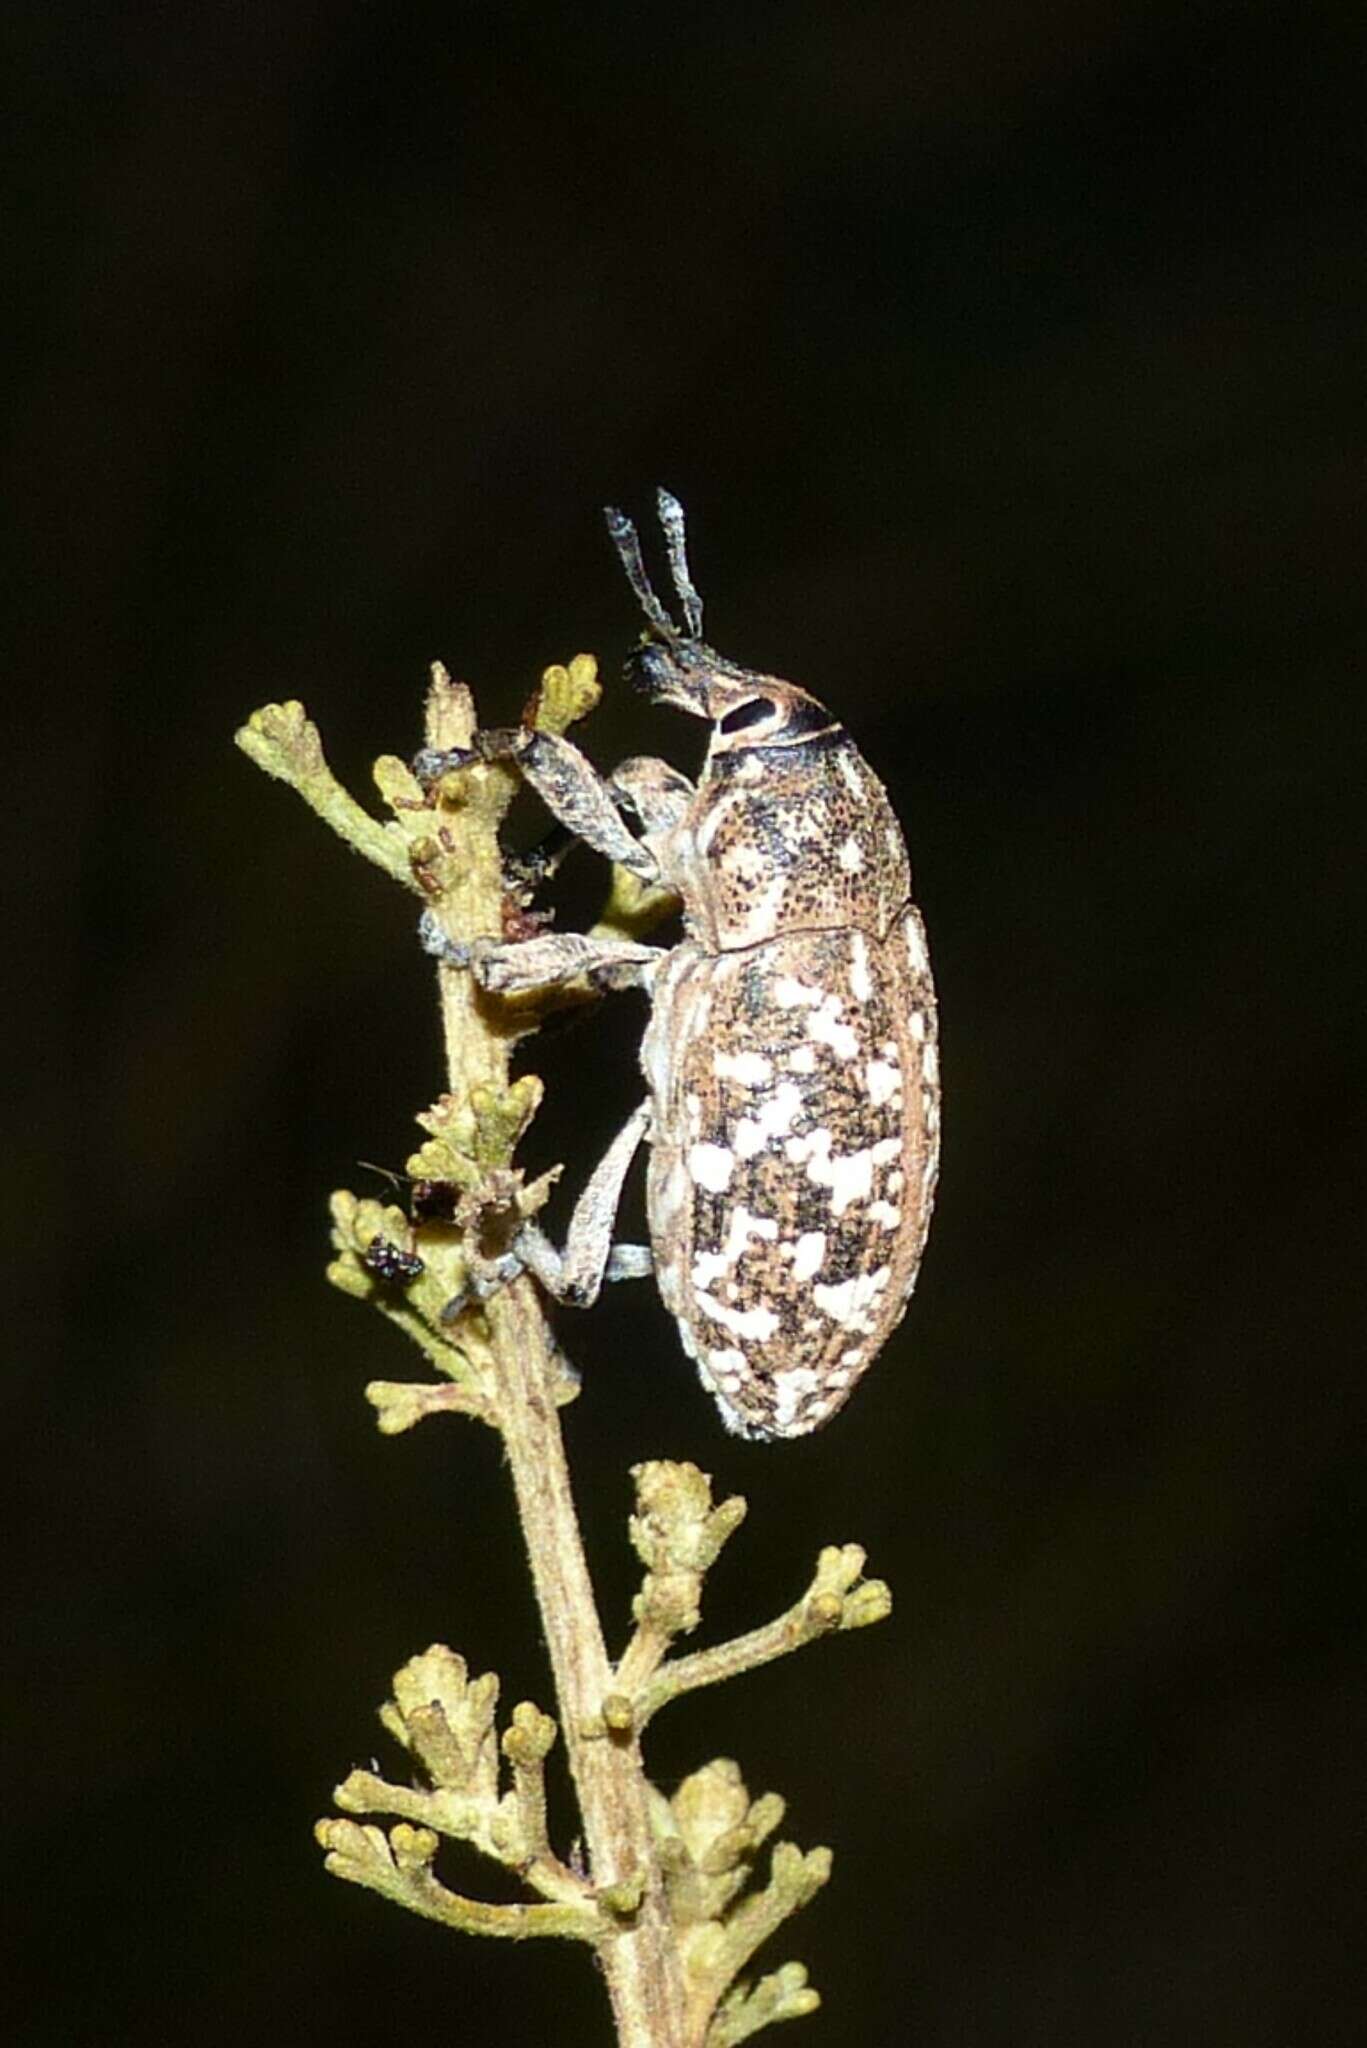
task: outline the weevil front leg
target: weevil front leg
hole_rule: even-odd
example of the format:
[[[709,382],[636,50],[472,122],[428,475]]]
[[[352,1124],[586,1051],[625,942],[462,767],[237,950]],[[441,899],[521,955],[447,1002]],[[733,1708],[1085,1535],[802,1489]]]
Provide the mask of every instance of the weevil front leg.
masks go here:
[[[651,883],[659,879],[658,865],[652,852],[626,828],[612,787],[579,749],[560,735],[514,727],[478,732],[471,750],[424,750],[412,762],[416,779],[428,785],[450,771],[478,761],[504,760],[513,762],[559,823],[590,847]]]

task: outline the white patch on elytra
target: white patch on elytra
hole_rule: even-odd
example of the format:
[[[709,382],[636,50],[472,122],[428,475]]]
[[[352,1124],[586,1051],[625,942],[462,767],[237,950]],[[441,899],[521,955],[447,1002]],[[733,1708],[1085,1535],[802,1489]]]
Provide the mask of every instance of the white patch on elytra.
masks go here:
[[[823,1230],[803,1232],[798,1238],[794,1247],[792,1270],[795,1281],[804,1282],[813,1277],[824,1261],[826,1250],[826,1234]]]
[[[729,1262],[722,1252],[702,1252],[696,1253],[690,1275],[691,1285],[696,1290],[707,1289],[726,1272]]]
[[[837,859],[840,866],[846,873],[857,873],[862,870],[864,863],[864,855],[856,836],[852,833],[844,841],[838,851]]]
[[[870,1310],[891,1276],[891,1267],[886,1265],[871,1273],[861,1273],[831,1285],[817,1284],[813,1290],[813,1300],[842,1327],[854,1329],[869,1335],[876,1326],[876,1318],[870,1315]]]
[[[780,1429],[790,1426],[797,1418],[799,1412],[820,1389],[822,1382],[817,1372],[807,1367],[791,1367],[776,1374],[774,1380],[774,1425]]]
[[[688,1153],[688,1168],[694,1183],[714,1193],[724,1192],[731,1180],[735,1165],[735,1156],[727,1148],[708,1142],[693,1144]]]
[[[693,1261],[693,1287],[707,1288],[732,1268],[744,1254],[751,1237],[763,1237],[773,1243],[779,1234],[779,1226],[772,1217],[753,1217],[742,1201],[730,1213],[726,1235],[716,1251],[699,1251]]]
[[[737,1119],[732,1135],[736,1154],[743,1159],[751,1158],[766,1147],[771,1139],[785,1135],[802,1106],[801,1092],[792,1081],[783,1081],[760,1107],[756,1116]]]
[[[779,1317],[773,1309],[763,1304],[744,1311],[729,1307],[705,1292],[695,1294],[696,1307],[711,1320],[719,1322],[743,1339],[763,1342],[773,1335],[779,1325]]]
[[[867,1213],[869,1222],[877,1224],[886,1229],[896,1229],[900,1224],[902,1211],[889,1202],[879,1199],[870,1204]]]
[[[857,768],[847,753],[837,754],[837,765],[852,795],[862,803],[866,794],[865,786]]]
[[[809,1038],[819,1042],[829,1044],[841,1059],[852,1059],[859,1051],[859,1036],[855,1029],[841,1020],[838,1014],[842,1006],[840,997],[832,992],[826,996],[808,1018],[807,1031]]]
[[[743,1255],[752,1236],[773,1242],[778,1237],[778,1224],[774,1219],[755,1216],[742,1204],[730,1212],[726,1236],[718,1250],[696,1252],[691,1271],[692,1286],[699,1291],[708,1289],[734,1266]]]
[[[817,1055],[814,1047],[809,1044],[802,1044],[787,1055],[785,1063],[789,1071],[806,1075],[815,1073],[817,1066]]]
[[[727,1236],[722,1247],[722,1254],[728,1265],[734,1263],[743,1253],[751,1236],[772,1242],[778,1238],[779,1226],[775,1219],[755,1216],[741,1204],[729,1216]]]
[[[759,1086],[767,1083],[772,1077],[772,1061],[764,1055],[753,1051],[742,1051],[738,1053],[717,1052],[713,1060],[713,1071],[717,1078],[734,1080],[746,1086]]]
[[[838,1217],[855,1202],[867,1200],[872,1190],[874,1168],[886,1164],[900,1153],[901,1140],[895,1136],[879,1140],[872,1146],[847,1154],[831,1154],[832,1134],[827,1128],[819,1128],[808,1136],[788,1138],[785,1148],[786,1156],[792,1165],[805,1165],[807,1178],[817,1185],[830,1188],[832,1213]]]
[[[796,977],[784,974],[776,977],[772,986],[773,999],[778,1008],[788,1009],[803,1007],[815,1008],[824,1001],[823,991],[800,981]]]
[[[733,1347],[710,1350],[707,1355],[707,1364],[712,1378],[717,1385],[729,1389],[735,1387],[747,1371],[747,1362],[742,1352]]]
[[[890,1101],[900,1088],[901,1082],[900,1067],[878,1059],[868,1061],[865,1070],[865,1083],[871,1105],[881,1107]]]
[[[918,973],[929,974],[929,961],[922,922],[918,913],[912,909],[904,921],[905,940],[911,965]]]
[[[868,969],[868,949],[863,934],[856,931],[851,938],[851,959],[850,984],[855,1000],[860,1003],[867,1003],[873,995],[873,985]]]

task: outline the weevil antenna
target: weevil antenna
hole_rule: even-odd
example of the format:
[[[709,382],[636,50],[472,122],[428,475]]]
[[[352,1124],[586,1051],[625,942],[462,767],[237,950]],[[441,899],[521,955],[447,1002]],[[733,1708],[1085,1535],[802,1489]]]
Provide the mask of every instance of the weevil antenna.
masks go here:
[[[632,521],[618,509],[610,506],[603,508],[609,534],[630,584],[649,624],[666,639],[674,641],[679,638],[678,629],[653,590],[644,566],[638,533]]]
[[[685,514],[681,503],[662,486],[657,491],[657,511],[665,537],[672,580],[681,604],[689,637],[701,641],[703,617],[702,601],[690,577],[686,553]]]

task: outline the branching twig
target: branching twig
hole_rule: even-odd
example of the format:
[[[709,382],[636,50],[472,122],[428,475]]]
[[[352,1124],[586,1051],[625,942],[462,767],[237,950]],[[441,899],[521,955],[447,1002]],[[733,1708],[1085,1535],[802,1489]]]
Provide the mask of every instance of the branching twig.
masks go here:
[[[891,1611],[891,1594],[883,1580],[861,1580],[865,1554],[857,1544],[823,1549],[813,1581],[802,1599],[784,1614],[746,1634],[710,1648],[664,1663],[632,1696],[632,1723],[641,1730],[663,1704],[681,1694],[734,1677],[834,1632],[864,1626],[885,1618]],[[627,1665],[624,1657],[618,1684]]]

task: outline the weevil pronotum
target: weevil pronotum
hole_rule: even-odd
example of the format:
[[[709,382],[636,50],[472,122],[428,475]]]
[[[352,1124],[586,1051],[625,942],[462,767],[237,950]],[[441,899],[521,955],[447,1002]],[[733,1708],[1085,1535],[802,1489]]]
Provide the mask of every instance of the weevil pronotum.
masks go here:
[[[702,641],[702,607],[688,569],[682,506],[662,490],[657,502],[683,625],[677,625],[650,585],[633,523],[610,508],[607,526],[649,627],[627,670],[646,695],[712,722],[711,740],[698,785],[657,759],[631,759],[606,780],[565,738],[528,731],[481,735],[481,753],[514,758],[562,827],[681,900],[685,937],[674,949],[562,933],[471,948],[471,964],[486,988],[510,993],[589,974],[606,986],[644,985],[653,1003],[640,1054],[649,1096],[615,1139],[580,1198],[561,1254],[534,1224],[524,1227],[501,1271],[531,1270],[556,1297],[589,1305],[605,1280],[654,1271],[661,1294],[728,1430],[758,1439],[803,1436],[840,1409],[903,1313],[921,1263],[938,1166],[939,1087],[935,1000],[922,920],[913,902],[905,839],[883,788],[839,722],[804,689],[729,662]],[[647,1141],[650,1248],[611,1244],[619,1195],[635,1150]],[[454,764],[450,756],[426,756],[417,765],[428,778]]]

